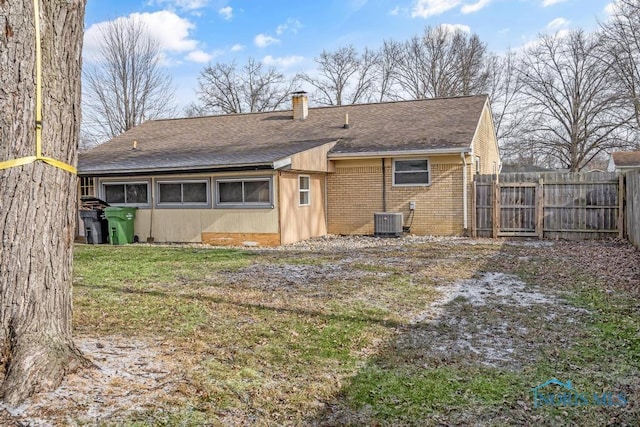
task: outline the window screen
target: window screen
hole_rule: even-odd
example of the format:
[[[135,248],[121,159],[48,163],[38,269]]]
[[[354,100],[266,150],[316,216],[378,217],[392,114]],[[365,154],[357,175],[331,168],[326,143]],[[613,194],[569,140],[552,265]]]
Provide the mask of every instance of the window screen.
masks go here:
[[[143,182],[141,183],[103,183],[104,200],[109,204],[122,205],[135,205],[137,206],[149,204],[149,182]]]
[[[208,192],[208,181],[161,182],[161,180],[158,184],[158,205],[205,205],[209,203]]]
[[[272,206],[271,178],[253,178],[251,179],[242,179],[216,180],[217,191],[216,206],[244,207],[259,206]]]

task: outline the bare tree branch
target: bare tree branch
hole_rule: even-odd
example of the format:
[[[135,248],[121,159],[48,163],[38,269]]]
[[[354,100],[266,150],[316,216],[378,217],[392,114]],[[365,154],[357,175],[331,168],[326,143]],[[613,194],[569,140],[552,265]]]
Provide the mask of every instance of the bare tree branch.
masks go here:
[[[407,99],[415,99],[467,95],[485,93],[488,89],[489,72],[488,68],[489,60],[486,49],[486,44],[481,42],[477,35],[470,35],[460,30],[451,30],[443,26],[437,27],[427,27],[423,37],[414,37],[405,42],[399,43],[389,42],[390,48],[397,55],[395,65],[395,79]]]
[[[579,171],[595,156],[603,151],[625,146],[628,142],[621,138],[618,131],[629,120],[619,115],[622,104],[621,98],[611,84],[612,68],[597,53],[602,43],[597,34],[587,34],[582,31],[574,31],[565,37],[544,35],[540,37],[536,45],[527,50],[519,73],[523,83],[523,93],[526,97],[526,107],[529,113],[525,137],[534,149],[573,171]]]
[[[640,0],[619,0],[614,3],[614,12],[610,20],[601,25],[602,36],[604,44],[602,52],[603,56],[609,63],[614,71],[615,82],[619,87],[621,94],[627,101],[628,107],[632,112],[634,119],[631,123],[634,125],[635,140],[640,144],[640,94]]]
[[[272,66],[265,70],[263,64],[250,57],[246,64],[239,69],[234,61],[230,64],[218,63],[206,67],[202,70],[198,79],[199,88],[197,92],[200,100],[200,106],[192,105],[189,111],[198,115],[205,113],[222,113],[226,114],[237,113],[271,111],[281,109],[288,99],[288,95],[297,87],[297,77],[288,79]]]
[[[341,48],[334,52],[323,51],[315,61],[318,65],[318,72],[317,76],[306,74],[301,75],[301,79],[314,87],[315,91],[314,98],[317,103],[324,105],[340,105],[373,101],[376,92],[379,92],[376,81],[379,75],[381,53],[367,49],[360,56],[352,45]]]
[[[100,32],[101,41],[98,57],[95,61],[87,61],[83,70],[84,90],[83,97],[84,111],[84,131],[90,138],[102,140],[114,137],[146,120],[172,116],[175,112],[172,80],[162,67],[162,54],[158,40],[154,39],[140,18],[120,18],[105,25]]]

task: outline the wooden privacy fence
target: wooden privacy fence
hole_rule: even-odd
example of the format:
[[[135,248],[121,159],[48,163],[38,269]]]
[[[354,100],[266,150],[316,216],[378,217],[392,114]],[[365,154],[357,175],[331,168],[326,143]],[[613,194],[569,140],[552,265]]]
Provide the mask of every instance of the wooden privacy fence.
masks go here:
[[[626,205],[625,212],[627,236],[630,241],[635,245],[640,248],[640,170],[627,172],[625,176],[626,198]]]
[[[541,238],[586,239],[609,237],[623,237],[624,197],[624,178],[614,173],[567,173],[546,172],[542,173],[513,173],[498,175],[476,175],[474,180],[475,214],[472,223],[472,236],[483,237],[534,237]]]

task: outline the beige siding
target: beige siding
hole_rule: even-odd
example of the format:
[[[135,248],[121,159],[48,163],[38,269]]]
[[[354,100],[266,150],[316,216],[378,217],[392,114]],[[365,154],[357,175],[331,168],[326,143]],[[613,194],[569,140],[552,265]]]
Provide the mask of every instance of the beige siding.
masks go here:
[[[189,242],[198,243],[202,241],[202,233],[278,233],[278,226],[277,209],[216,209],[207,208],[203,209],[138,209],[134,226],[135,232],[142,241],[146,240],[150,231],[156,242]],[[153,217],[153,226],[150,227],[151,214]]]
[[[206,208],[141,208],[136,211],[136,218],[134,224],[134,233],[139,237],[140,241],[146,241],[149,236],[153,237],[155,242],[182,242],[199,243],[203,241],[203,234],[211,235],[216,234],[232,235],[237,234],[242,237],[235,240],[246,240],[248,235],[279,235],[278,198],[278,175],[271,172],[253,173],[179,175],[156,177],[135,177],[135,181],[151,180],[151,189],[154,201],[156,197],[156,180],[200,179],[205,178],[210,180],[210,196],[212,200],[212,207]],[[215,180],[221,178],[240,178],[255,176],[273,176],[273,194],[274,208],[249,208],[237,209],[219,208],[213,207],[215,203]],[[128,180],[119,178],[114,181],[124,182]]]
[[[297,154],[291,157],[292,161],[291,166],[291,170],[321,172],[327,172],[327,155],[330,149],[335,146],[336,142],[332,142]]]
[[[411,233],[422,235],[464,235],[463,220],[462,161],[459,155],[429,157],[431,173],[431,186],[393,187],[392,158],[385,159],[386,212],[403,212],[406,226],[411,224]],[[329,197],[328,209],[329,233],[336,234],[370,234],[374,232],[373,221],[374,213],[383,211],[382,186],[382,159],[370,159],[366,160],[347,160],[334,162],[335,172],[328,177]],[[416,204],[415,216],[411,222],[409,202],[414,200]],[[469,209],[471,194],[468,198]],[[468,165],[468,172],[472,166]]]
[[[281,217],[280,223],[281,227],[282,244],[291,243],[327,234],[325,204],[325,176],[321,174],[301,174],[289,172],[281,172],[279,179],[279,201]],[[310,206],[299,206],[299,192],[298,179],[300,175],[306,175],[310,177]]]

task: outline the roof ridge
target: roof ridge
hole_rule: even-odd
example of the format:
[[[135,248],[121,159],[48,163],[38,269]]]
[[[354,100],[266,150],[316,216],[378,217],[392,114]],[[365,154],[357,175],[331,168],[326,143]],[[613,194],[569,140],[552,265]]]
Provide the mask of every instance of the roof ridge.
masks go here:
[[[439,97],[416,99],[406,99],[375,102],[361,103],[338,105],[325,105],[309,107],[309,110],[336,109],[341,108],[354,108],[378,105],[385,105],[405,103],[417,103],[468,98],[488,98],[489,94],[477,94],[473,95],[462,95],[443,97]],[[267,115],[288,112],[292,112],[291,108],[278,110],[251,112],[217,114],[189,117],[159,118],[145,121],[144,123],[154,122],[192,120],[217,118],[224,117],[233,117],[255,115]]]

